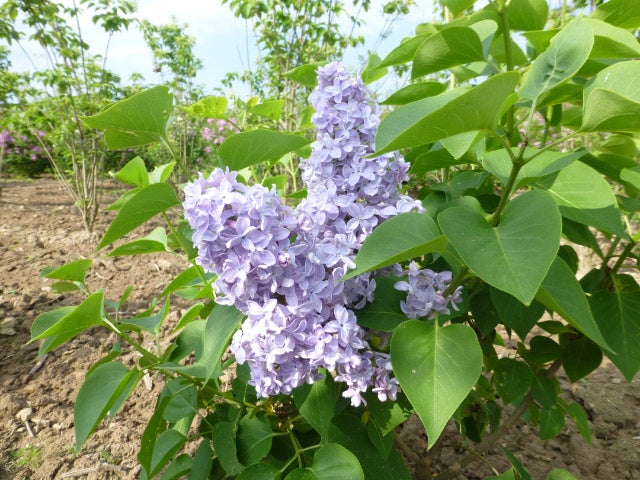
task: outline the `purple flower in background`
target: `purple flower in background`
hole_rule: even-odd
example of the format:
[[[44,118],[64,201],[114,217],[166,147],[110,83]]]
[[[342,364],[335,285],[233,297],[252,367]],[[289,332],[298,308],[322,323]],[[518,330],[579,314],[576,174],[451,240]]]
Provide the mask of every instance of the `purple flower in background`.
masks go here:
[[[312,119],[317,129],[317,139],[312,146],[311,156],[302,163],[302,176],[307,188],[307,197],[294,209],[285,205],[275,191],[259,185],[248,186],[237,181],[237,173],[216,169],[206,179],[203,175],[185,188],[185,217],[193,229],[193,241],[199,252],[197,260],[206,271],[216,273],[215,290],[217,303],[237,306],[248,318],[234,335],[230,348],[239,363],[248,363],[251,373],[251,382],[261,397],[290,392],[299,385],[317,380],[323,367],[332,372],[336,380],[347,384],[344,394],[355,407],[365,402],[361,394],[370,389],[383,401],[396,398],[398,383],[394,380],[388,354],[373,351],[365,338],[365,330],[358,325],[354,310],[373,300],[375,281],[370,273],[341,282],[343,275],[355,266],[353,259],[364,241],[377,225],[398,213],[423,210],[420,203],[399,193],[399,187],[407,178],[408,165],[397,153],[371,158],[376,130],[379,123],[376,104],[368,95],[361,81],[349,75],[339,63],[332,63],[318,70],[318,87],[309,98],[316,111]],[[450,279],[446,274],[434,274],[432,308],[444,312],[448,303],[441,304],[437,294]],[[407,288],[419,291],[418,274],[410,273]],[[223,119],[216,124],[219,131],[230,127]],[[418,301],[413,298],[405,302],[412,306]]]

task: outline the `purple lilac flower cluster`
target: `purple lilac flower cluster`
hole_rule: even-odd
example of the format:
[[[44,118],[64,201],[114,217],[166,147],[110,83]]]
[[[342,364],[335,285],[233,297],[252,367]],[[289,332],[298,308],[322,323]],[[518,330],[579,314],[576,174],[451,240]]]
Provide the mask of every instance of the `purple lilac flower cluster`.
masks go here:
[[[199,251],[198,260],[205,270],[219,274],[215,286],[218,303],[234,305],[248,317],[232,339],[231,349],[239,363],[248,363],[251,371],[251,382],[260,397],[289,392],[305,382],[313,382],[321,376],[319,369],[325,368],[348,386],[343,394],[355,407],[364,402],[362,394],[370,387],[382,401],[395,398],[398,388],[397,381],[390,377],[391,365],[387,354],[373,351],[365,338],[365,332],[357,323],[353,309],[360,308],[373,299],[375,280],[367,273],[341,283],[344,273],[355,267],[353,259],[365,239],[378,224],[399,213],[423,209],[419,203],[398,193],[398,186],[407,179],[408,164],[397,155],[384,155],[371,159],[375,133],[379,122],[376,103],[368,97],[362,82],[350,76],[340,64],[332,63],[318,70],[319,85],[310,98],[316,112],[312,118],[318,133],[310,158],[302,163],[302,174],[309,195],[294,209],[285,206],[275,192],[259,185],[247,186],[237,181],[237,173],[217,169],[206,179],[202,175],[185,189],[185,216],[194,230],[193,240]]]
[[[437,313],[444,314],[450,314],[449,303],[454,310],[458,310],[457,306],[461,301],[462,286],[457,287],[449,296],[444,296],[445,291],[452,280],[452,274],[448,271],[437,273],[428,269],[420,269],[416,262],[411,262],[408,271],[404,272],[407,276],[407,280],[396,282],[395,287],[398,291],[407,291],[407,299],[401,302],[401,309],[406,316],[411,319],[427,317],[432,319]]]

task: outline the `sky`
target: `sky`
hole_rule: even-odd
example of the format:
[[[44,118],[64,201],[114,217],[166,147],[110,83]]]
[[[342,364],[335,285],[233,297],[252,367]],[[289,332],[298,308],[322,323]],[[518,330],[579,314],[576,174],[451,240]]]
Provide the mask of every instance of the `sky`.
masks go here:
[[[202,60],[203,68],[198,75],[195,83],[204,85],[208,92],[219,86],[225,73],[244,70],[249,60],[252,65],[257,56],[254,34],[244,20],[235,18],[227,5],[222,5],[220,0],[137,0],[137,18],[146,19],[155,24],[169,24],[173,19],[180,24],[188,24],[187,33],[196,38],[195,55]],[[153,72],[152,56],[139,31],[134,27],[128,31],[116,34],[111,40],[106,67],[116,73],[126,82],[132,73],[139,72],[148,84],[162,83],[161,75]],[[432,0],[417,0],[409,15],[394,24],[393,34],[378,46],[377,53],[382,57],[398,45],[403,37],[412,35],[416,25],[431,20],[433,9]],[[367,51],[374,48],[383,24],[381,12],[382,0],[373,0],[371,10],[363,16],[366,25],[359,31],[365,38],[365,44],[356,51],[348,51],[343,62],[354,71],[363,66],[362,59]],[[17,70],[33,70],[32,61],[39,67],[45,66],[44,56],[38,45],[25,42],[23,45],[31,60],[20,50],[14,47],[11,55],[12,67]],[[98,53],[103,53],[108,37],[91,23],[88,17],[81,22],[84,40]],[[241,95],[249,93],[240,91],[234,93]],[[247,51],[247,33],[249,46]]]

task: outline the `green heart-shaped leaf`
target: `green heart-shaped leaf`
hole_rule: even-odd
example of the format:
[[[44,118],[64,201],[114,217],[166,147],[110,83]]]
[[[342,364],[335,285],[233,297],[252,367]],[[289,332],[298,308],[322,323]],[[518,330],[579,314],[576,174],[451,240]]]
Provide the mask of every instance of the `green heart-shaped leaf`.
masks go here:
[[[415,320],[410,320],[399,325],[391,339],[391,360],[396,377],[406,395],[424,424],[429,438],[429,444],[433,445],[441,434],[447,422],[475,384],[482,371],[482,352],[475,333],[471,328],[458,324],[439,327],[436,322],[431,324]]]
[[[442,212],[437,219],[443,232],[463,260],[476,275],[489,284],[512,295],[526,305],[531,303],[555,257],[558,249],[561,233],[561,216],[553,199],[547,192],[531,191],[518,196],[509,203],[503,212],[500,223],[497,227],[492,227],[480,212],[463,207],[453,207]]]

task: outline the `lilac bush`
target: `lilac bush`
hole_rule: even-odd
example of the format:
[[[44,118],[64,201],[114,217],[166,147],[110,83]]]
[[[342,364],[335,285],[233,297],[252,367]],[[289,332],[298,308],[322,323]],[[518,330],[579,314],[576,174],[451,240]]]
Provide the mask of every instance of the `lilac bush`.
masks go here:
[[[207,179],[202,175],[185,189],[185,217],[193,229],[193,241],[199,252],[198,261],[206,271],[218,274],[215,286],[218,303],[236,307],[248,317],[232,339],[231,350],[240,364],[247,362],[251,372],[251,381],[260,396],[288,394],[298,386],[321,378],[321,367],[335,373],[335,379],[348,385],[343,394],[355,407],[363,403],[362,393],[371,388],[382,401],[396,398],[398,383],[391,375],[391,364],[387,353],[373,351],[366,339],[366,331],[358,325],[354,311],[372,300],[376,281],[369,272],[343,282],[341,278],[355,266],[353,259],[364,241],[377,225],[399,213],[423,210],[420,203],[399,193],[399,186],[407,179],[408,163],[396,153],[370,158],[379,121],[377,105],[368,95],[362,82],[348,74],[338,62],[318,69],[318,87],[309,98],[315,110],[312,120],[317,129],[317,139],[312,146],[311,156],[302,163],[302,176],[308,195],[295,209],[285,205],[275,191],[259,185],[248,186],[238,181],[236,172],[215,169]],[[425,282],[413,263],[409,271],[409,282],[398,282],[399,288],[410,292],[404,307],[422,316],[446,311],[449,300],[441,294],[452,276],[448,273],[434,274]],[[459,290],[450,299],[452,303],[459,301]]]

